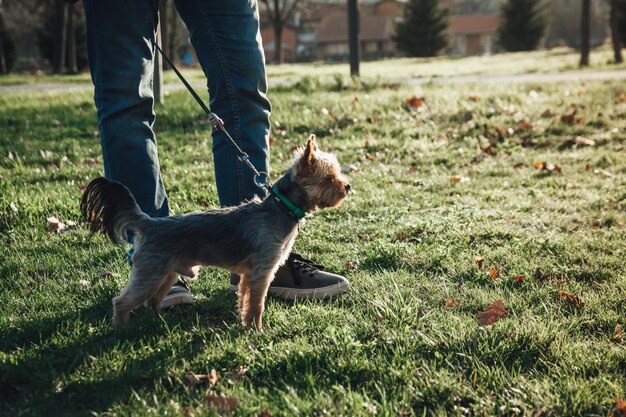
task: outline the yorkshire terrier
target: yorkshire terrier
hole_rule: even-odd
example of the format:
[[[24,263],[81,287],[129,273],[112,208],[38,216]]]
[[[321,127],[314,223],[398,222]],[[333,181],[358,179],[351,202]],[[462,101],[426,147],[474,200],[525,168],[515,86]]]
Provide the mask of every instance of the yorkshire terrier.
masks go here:
[[[122,184],[102,178],[91,180],[80,202],[81,213],[89,224],[92,234],[100,231],[116,244],[124,244],[129,230],[134,233],[134,251],[130,280],[119,296],[113,298],[113,323],[116,328],[122,327],[127,321],[132,310],[145,303],[157,312],[162,300],[180,276],[196,277],[199,267],[212,265],[240,275],[238,291],[238,312],[244,326],[261,329],[265,298],[276,271],[287,259],[298,232],[298,226],[304,213],[340,205],[348,195],[350,188],[348,181],[342,174],[336,156],[319,151],[313,134],[304,148],[299,150],[289,169],[275,184],[268,196],[263,199],[256,198],[237,206],[162,218],[152,218],[141,211],[130,191]]]

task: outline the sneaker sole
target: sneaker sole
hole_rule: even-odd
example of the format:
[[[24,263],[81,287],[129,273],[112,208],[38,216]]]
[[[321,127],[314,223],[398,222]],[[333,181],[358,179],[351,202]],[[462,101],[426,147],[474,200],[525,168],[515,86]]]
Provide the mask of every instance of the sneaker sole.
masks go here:
[[[192,294],[187,292],[182,292],[184,293],[180,293],[168,295],[163,299],[160,305],[160,309],[166,309],[172,307],[176,305],[191,304],[194,302],[194,298]]]
[[[299,289],[284,287],[269,287],[268,294],[274,297],[288,300],[303,299],[319,299],[330,298],[344,293],[349,290],[349,281],[343,281],[333,285],[320,288],[308,289]],[[231,284],[229,288],[232,293],[237,293],[239,286]]]

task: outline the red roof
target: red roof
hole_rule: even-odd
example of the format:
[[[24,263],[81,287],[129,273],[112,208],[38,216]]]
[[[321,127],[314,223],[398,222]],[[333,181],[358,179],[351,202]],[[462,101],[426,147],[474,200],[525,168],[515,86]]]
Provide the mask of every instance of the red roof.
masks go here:
[[[500,23],[500,17],[495,14],[483,15],[455,15],[451,17],[449,29],[451,34],[467,34],[490,33],[496,32]]]

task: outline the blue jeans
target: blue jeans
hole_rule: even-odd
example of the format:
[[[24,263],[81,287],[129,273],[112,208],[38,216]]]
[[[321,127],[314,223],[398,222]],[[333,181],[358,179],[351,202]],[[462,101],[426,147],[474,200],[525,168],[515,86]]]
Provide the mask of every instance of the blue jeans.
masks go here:
[[[153,86],[153,63],[155,51],[151,41],[155,38],[158,16],[158,0],[83,0],[87,27],[88,58],[93,82],[105,173],[105,177],[121,182],[129,188],[143,211],[153,217],[160,217],[169,215],[168,202],[160,170],[156,139],[153,126],[155,120]],[[264,58],[259,29],[259,17],[256,0],[176,0],[175,4],[190,33],[190,38],[201,66],[207,78],[211,109],[224,121],[227,129],[258,170],[268,172],[268,149],[270,104],[266,96],[267,86]],[[233,206],[264,192],[254,183],[254,175],[237,158],[235,149],[222,132],[213,132],[213,151],[218,197],[222,206]]]

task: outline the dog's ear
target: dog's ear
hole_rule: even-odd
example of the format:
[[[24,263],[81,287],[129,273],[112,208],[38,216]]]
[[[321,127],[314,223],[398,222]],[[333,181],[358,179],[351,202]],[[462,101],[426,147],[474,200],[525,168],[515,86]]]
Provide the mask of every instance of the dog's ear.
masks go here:
[[[315,151],[317,150],[315,135],[311,135],[303,152],[300,158],[299,162],[298,171],[301,176],[310,176],[314,172],[316,163]]]

